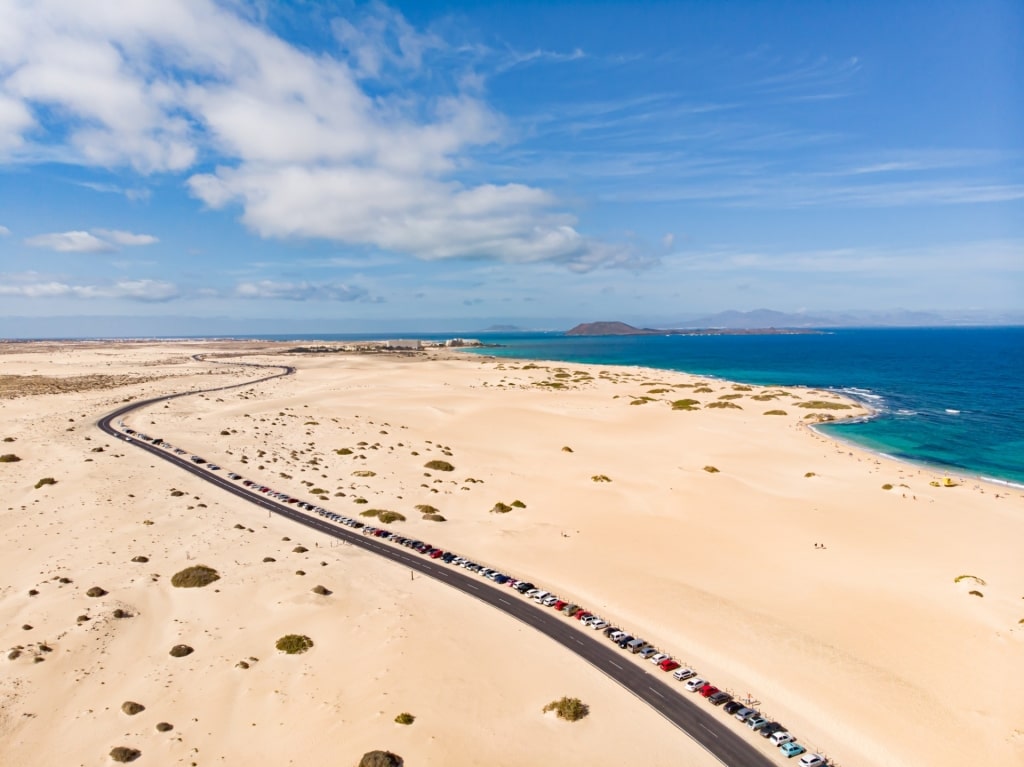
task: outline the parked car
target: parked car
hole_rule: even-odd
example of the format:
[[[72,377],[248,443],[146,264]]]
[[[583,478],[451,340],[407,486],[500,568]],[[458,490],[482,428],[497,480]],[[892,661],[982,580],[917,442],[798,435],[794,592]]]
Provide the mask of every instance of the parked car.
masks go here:
[[[702,678],[698,677],[694,677],[685,683],[687,690],[691,692],[696,692],[703,688],[708,683]]]
[[[759,716],[753,716],[748,718],[746,722],[747,726],[753,731],[758,731],[768,724],[768,720],[766,718]]]
[[[624,644],[620,642],[620,646],[634,654],[639,653],[648,648],[645,640],[638,638],[636,638]]]
[[[720,692],[719,688],[707,682],[699,691],[702,697],[707,698],[719,692]]]
[[[733,715],[742,708],[744,707],[742,703],[734,700],[727,703],[723,706],[723,710],[726,714]]]
[[[661,664],[661,662],[671,657],[665,653],[656,653],[650,656],[649,660],[652,664],[657,665]]]
[[[688,668],[681,668],[673,673],[674,678],[679,681],[684,681],[691,678],[696,676],[696,672],[692,669]]]
[[[792,741],[781,745],[779,749],[783,756],[790,758],[803,754],[807,749],[798,743]]]
[[[815,754],[807,754],[801,757],[799,761],[800,767],[827,767],[827,761],[819,754],[813,753]]]
[[[755,709],[744,706],[734,713],[735,718],[742,722],[746,722],[750,717],[759,713]]]
[[[767,739],[777,732],[783,731],[786,729],[784,725],[776,721],[772,721],[760,728],[758,731],[761,736]]]
[[[651,646],[647,646],[640,650],[636,653],[643,659],[648,660],[659,654],[656,648]]]
[[[671,658],[667,658],[659,664],[659,668],[663,671],[667,672],[672,671],[679,668],[680,666],[679,662]]]
[[[558,600],[553,603],[552,607],[557,610],[560,611],[565,607],[567,603],[561,600]]]
[[[783,729],[772,734],[769,740],[775,745],[779,746],[796,740],[795,736]]]
[[[617,641],[618,646],[622,649],[626,649],[627,645],[635,639],[632,635],[626,634],[624,633]]]
[[[602,629],[602,633],[607,637],[609,637],[613,634],[621,630],[612,625],[608,625]]]
[[[729,693],[720,690],[719,692],[715,693],[708,697],[708,701],[712,704],[718,706],[732,700],[733,696]]]

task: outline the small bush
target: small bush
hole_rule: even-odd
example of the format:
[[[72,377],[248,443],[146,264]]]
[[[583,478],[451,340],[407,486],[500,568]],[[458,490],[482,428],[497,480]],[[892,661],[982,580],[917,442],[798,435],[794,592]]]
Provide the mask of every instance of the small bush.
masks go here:
[[[272,557],[268,556],[265,556],[262,561],[265,563],[271,563],[276,562],[276,559]]]
[[[591,479],[593,482],[604,483],[613,481],[606,475],[601,474],[599,475],[592,475]]]
[[[382,511],[377,514],[378,518],[382,523],[387,524],[398,521],[406,521],[406,517],[401,513],[394,511]]]
[[[131,561],[137,563],[147,563],[149,560],[149,558],[143,555],[139,555],[132,558]]]
[[[195,651],[192,647],[185,644],[177,644],[172,647],[169,652],[169,655],[176,658],[188,656]]]
[[[703,470],[709,473],[719,473],[719,469],[717,467],[710,465],[708,465],[703,468]]]
[[[806,472],[804,476],[805,478],[809,478],[817,476],[815,472]]]
[[[454,470],[455,467],[449,462],[441,460],[432,460],[424,464],[424,467],[432,470],[449,472]]]
[[[851,409],[851,406],[844,403],[832,401],[812,400],[798,403],[797,406],[802,408],[813,409],[819,409],[838,410]]]
[[[893,489],[893,485],[889,483],[886,483],[882,485],[882,489],[887,491]]]
[[[573,722],[577,721],[588,715],[589,711],[589,707],[578,698],[574,698],[562,697],[560,700],[551,702],[543,707],[542,712],[555,711],[558,717]]]
[[[182,491],[178,490],[172,490],[169,494],[173,497],[180,497],[186,494]]]
[[[20,457],[14,454],[5,454],[0,456],[0,463],[9,463],[18,462],[22,460]]]
[[[986,581],[976,576],[970,575],[958,575],[954,580],[955,583],[959,583],[965,580],[969,580],[978,585],[983,586],[987,585]]]
[[[122,704],[121,709],[124,713],[130,716],[133,716],[145,710],[145,706],[133,701],[127,701]]]
[[[717,399],[722,400],[733,400],[738,399],[744,396],[741,394],[726,394],[721,396]]]
[[[35,489],[39,489],[45,485],[52,485],[56,484],[56,480],[51,477],[46,477],[39,479],[35,485]]]
[[[712,402],[707,405],[708,408],[725,409],[742,409],[742,407],[730,401],[722,401],[721,400]]]
[[[102,588],[97,586],[89,588],[85,595],[95,598],[105,596],[108,592]]]
[[[360,512],[359,516],[370,517],[377,517],[377,510],[370,509],[365,511]]]
[[[752,391],[752,387],[747,385],[738,384],[734,384],[731,388],[735,391]]]
[[[326,596],[332,593],[329,589],[321,585],[317,585],[310,590],[316,594]]]
[[[337,455],[344,456],[350,455],[354,452],[348,448],[342,448],[335,451]]]
[[[979,591],[975,590],[972,590],[968,592],[970,596],[971,595],[979,597],[983,597],[983,593]]]
[[[773,410],[765,411],[763,415],[780,416],[787,416],[787,411],[779,409],[775,409]]]
[[[173,725],[169,723],[165,722],[159,722],[154,728],[159,732],[167,732],[173,730]]]
[[[671,406],[673,410],[685,410],[690,411],[699,409],[700,403],[698,400],[690,399],[681,399],[672,402]]]
[[[440,514],[424,514],[423,519],[428,521],[445,522],[446,518]]]
[[[707,386],[701,386],[693,389],[694,393],[713,393],[713,389]]]
[[[121,608],[118,608],[113,611],[112,616],[116,619],[125,619],[133,616],[127,611]]]
[[[116,762],[122,763],[133,762],[142,755],[140,750],[123,746],[119,746],[112,749],[109,753],[110,758]]]
[[[416,510],[424,514],[436,514],[440,511],[437,508],[427,504],[419,504],[415,506]]]
[[[353,499],[353,503],[358,504],[367,504],[368,500],[364,498],[360,497],[358,497]]]
[[[309,551],[306,547],[300,545],[293,548],[292,552],[300,554],[305,553]]]
[[[172,586],[180,588],[193,588],[204,587],[220,579],[220,576],[216,570],[205,565],[196,565],[185,569],[175,574],[171,580]]]
[[[561,449],[562,452],[572,453],[574,452],[572,448],[568,446],[563,446]]]
[[[403,712],[395,717],[395,722],[399,724],[406,725],[411,725],[415,721],[415,717],[411,713]]]
[[[526,504],[519,500],[516,500],[511,503],[511,507],[512,506],[516,508],[524,509],[526,508]]]
[[[499,502],[494,505],[490,511],[490,513],[499,513],[503,514],[512,511],[512,507],[502,502]]]
[[[293,634],[282,636],[276,643],[276,649],[287,654],[301,654],[306,652],[313,646],[313,642],[308,636]]]
[[[359,470],[352,472],[353,476],[361,477],[365,477],[367,478],[376,476],[376,472],[371,470]]]
[[[403,763],[402,758],[391,752],[375,750],[364,754],[357,767],[402,767]]]

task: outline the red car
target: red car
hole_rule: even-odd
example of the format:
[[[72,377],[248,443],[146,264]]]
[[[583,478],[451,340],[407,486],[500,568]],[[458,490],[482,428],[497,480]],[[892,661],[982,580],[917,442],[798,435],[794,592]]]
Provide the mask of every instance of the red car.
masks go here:
[[[720,690],[716,687],[708,683],[703,686],[699,691],[701,696],[707,698],[714,694],[719,692]]]
[[[663,671],[667,672],[672,671],[680,667],[681,664],[673,659],[669,658],[659,663],[659,668]]]
[[[568,603],[561,600],[557,600],[551,607],[557,611],[561,611]]]
[[[443,550],[436,549],[431,552],[430,556],[432,559],[436,559],[440,558],[444,554]]]
[[[578,620],[582,620],[584,618],[588,617],[592,614],[582,609],[576,613],[574,617]]]

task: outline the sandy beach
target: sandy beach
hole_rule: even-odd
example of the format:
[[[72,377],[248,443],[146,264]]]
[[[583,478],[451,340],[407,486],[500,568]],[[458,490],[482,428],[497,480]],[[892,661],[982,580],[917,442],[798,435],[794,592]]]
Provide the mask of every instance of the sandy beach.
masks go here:
[[[295,365],[298,374],[249,387],[173,400],[127,416],[127,425],[290,494],[353,517],[368,508],[398,511],[407,518],[388,527],[534,582],[650,641],[787,726],[807,745],[844,767],[1024,764],[1024,557],[1024,492],[969,478],[952,478],[836,442],[808,427],[818,415],[855,416],[865,411],[829,391],[745,386],[665,371],[509,360],[458,354],[285,354],[288,344],[226,342],[24,343],[0,345],[0,450],[21,460],[0,463],[3,577],[0,581],[0,763],[105,766],[114,746],[137,748],[141,765],[355,765],[368,749],[391,749],[412,765],[646,764],[703,766],[719,763],[650,708],[557,644],[447,587],[273,516],[100,433],[95,421],[128,400],[258,378],[257,369],[197,361],[191,355],[244,353],[243,361]],[[216,568],[222,579],[203,589],[174,589],[171,575],[198,562]],[[589,703],[589,717],[569,724],[540,709],[565,694]],[[315,647],[301,656],[279,654],[274,642],[289,632],[309,635]],[[445,521],[424,520],[416,505],[433,505]],[[451,473],[425,469],[433,458],[453,464]],[[121,712],[126,700],[146,706],[135,716]],[[183,658],[168,654],[176,643],[195,649]],[[403,711],[416,717],[408,727],[393,721]]]

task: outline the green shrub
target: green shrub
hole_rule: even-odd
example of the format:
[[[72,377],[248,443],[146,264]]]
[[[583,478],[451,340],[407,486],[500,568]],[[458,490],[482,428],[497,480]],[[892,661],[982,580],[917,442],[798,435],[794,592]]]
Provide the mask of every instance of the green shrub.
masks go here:
[[[983,597],[983,593],[979,591],[975,590],[972,590],[968,592],[970,596],[971,595],[979,597]]]
[[[173,725],[167,722],[159,722],[154,728],[159,732],[167,732],[173,730]]]
[[[797,406],[802,408],[815,409],[823,409],[834,410],[851,409],[850,405],[844,403],[832,401],[812,400],[798,403]]]
[[[178,490],[172,490],[169,494],[173,497],[180,497],[186,494],[182,491]]]
[[[776,409],[772,409],[774,410],[765,411],[763,415],[782,416],[786,416],[787,414],[786,410]]]
[[[563,446],[561,449],[562,452],[572,453],[574,452],[572,448],[568,446]]]
[[[490,513],[499,513],[503,514],[512,511],[512,507],[502,502],[498,502],[490,511]]]
[[[726,394],[721,396],[717,399],[722,400],[733,400],[738,399],[744,396],[741,394]]]
[[[105,596],[108,592],[102,588],[97,586],[93,586],[86,593],[87,596],[95,598]]]
[[[954,580],[955,583],[959,583],[965,580],[970,580],[978,585],[983,586],[987,585],[986,581],[976,576],[970,575],[958,575]]]
[[[577,721],[588,715],[589,711],[589,707],[578,698],[562,697],[560,700],[551,702],[543,707],[542,712],[555,711],[558,717],[573,722]]]
[[[429,521],[444,522],[447,520],[443,515],[431,513],[423,515],[423,519]]]
[[[369,517],[376,517],[378,512],[375,510],[371,509],[360,512],[360,516]]]
[[[766,401],[778,399],[776,395],[768,394],[760,394],[758,395],[754,395],[750,398],[756,401]]]
[[[392,752],[375,750],[364,754],[357,767],[401,767],[403,760],[398,756]]]
[[[395,722],[399,724],[406,725],[411,725],[415,721],[415,717],[411,713],[403,712],[395,717]]]
[[[592,475],[591,479],[593,482],[604,483],[611,482],[611,479],[606,475],[601,474],[597,475]]]
[[[193,588],[204,587],[220,579],[218,572],[214,569],[205,565],[196,565],[184,569],[173,575],[171,580],[172,586],[182,588]]]
[[[698,400],[690,399],[682,399],[671,402],[671,406],[673,410],[694,410],[699,409],[700,403]]]
[[[804,476],[805,478],[809,478],[817,476],[815,472],[806,472]]]
[[[122,704],[121,709],[126,715],[133,716],[145,710],[145,706],[136,702],[131,701],[127,701]]]
[[[416,510],[424,514],[435,514],[439,511],[437,508],[427,504],[419,504],[415,506]]]
[[[10,463],[22,461],[20,457],[14,454],[5,454],[0,456],[0,463]]]
[[[56,480],[51,477],[46,477],[37,481],[34,488],[38,489],[46,485],[52,485],[56,484]]]
[[[713,389],[707,386],[700,386],[693,389],[694,393],[713,393]]]
[[[122,763],[133,762],[142,755],[140,750],[123,746],[119,746],[112,749],[109,753],[110,758],[116,762]]]
[[[316,585],[311,591],[316,594],[324,596],[330,595],[332,592],[325,587],[321,585]]]
[[[526,504],[519,500],[516,500],[511,503],[512,507],[524,509],[526,508]]]
[[[376,476],[376,472],[369,470],[359,470],[352,472],[352,476],[363,477],[372,477]]]
[[[301,654],[306,652],[313,646],[313,642],[308,636],[293,634],[282,636],[276,643],[276,649],[287,654]]]
[[[893,489],[893,485],[889,483],[886,483],[882,485],[882,489],[887,491]]]
[[[398,521],[406,521],[406,517],[401,513],[394,511],[380,511],[377,516],[382,523],[387,524]]]
[[[185,657],[193,653],[194,649],[192,647],[185,644],[177,644],[172,647],[169,652],[169,655],[176,658]]]
[[[357,497],[353,499],[353,503],[362,505],[363,504],[367,504],[368,500],[364,498],[360,497]]]
[[[724,409],[728,408],[735,409],[742,409],[742,407],[730,401],[715,401],[708,404],[707,407],[710,408]]]
[[[752,391],[752,387],[748,385],[734,384],[732,387],[733,390],[738,391]]]
[[[454,466],[448,462],[441,460],[432,460],[423,465],[427,468],[432,470],[449,472],[454,470]]]
[[[335,451],[337,455],[344,456],[350,455],[354,452],[348,448],[342,448]]]
[[[719,469],[714,466],[710,465],[706,465],[703,470],[709,473],[719,473]]]

